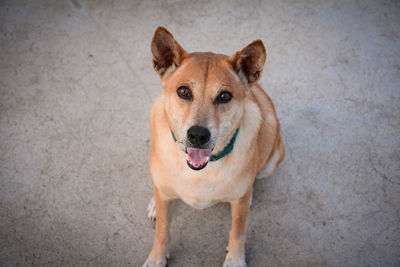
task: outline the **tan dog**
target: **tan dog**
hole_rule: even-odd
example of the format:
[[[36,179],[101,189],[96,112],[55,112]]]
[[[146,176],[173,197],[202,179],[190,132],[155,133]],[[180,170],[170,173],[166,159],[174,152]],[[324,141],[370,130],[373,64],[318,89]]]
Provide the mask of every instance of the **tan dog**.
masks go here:
[[[285,153],[280,132],[280,126],[271,100],[258,84],[266,58],[266,53],[262,41],[256,40],[240,51],[229,57],[224,55],[209,53],[188,53],[176,42],[174,38],[165,28],[159,27],[155,32],[151,45],[154,68],[161,78],[164,90],[152,106],[151,121],[152,144],[150,162],[150,168],[154,186],[154,197],[148,206],[148,215],[153,221],[157,215],[155,240],[151,253],[143,266],[166,266],[170,238],[169,231],[172,201],[179,198],[191,206],[197,208],[205,208],[219,202],[229,202],[231,206],[232,223],[224,266],[246,266],[245,257],[245,243],[246,221],[248,216],[254,180],[256,176],[263,177],[270,175],[283,159]]]

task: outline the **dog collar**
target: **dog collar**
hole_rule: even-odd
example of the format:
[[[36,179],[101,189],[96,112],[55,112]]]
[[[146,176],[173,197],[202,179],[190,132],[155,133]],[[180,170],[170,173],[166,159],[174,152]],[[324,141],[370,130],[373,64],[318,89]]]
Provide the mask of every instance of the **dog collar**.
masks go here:
[[[224,157],[232,152],[236,139],[237,136],[240,128],[238,128],[230,141],[225,147],[223,150],[216,154],[210,156],[209,161],[216,161]],[[171,129],[171,134],[176,144],[177,142],[177,140],[172,130]]]

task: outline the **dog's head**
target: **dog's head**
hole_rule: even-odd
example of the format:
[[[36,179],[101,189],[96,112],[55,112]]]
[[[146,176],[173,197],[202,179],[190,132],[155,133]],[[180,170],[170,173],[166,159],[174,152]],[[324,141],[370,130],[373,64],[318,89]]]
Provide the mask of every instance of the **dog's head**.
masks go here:
[[[160,75],[165,92],[166,113],[168,118],[170,128],[178,143],[182,145],[187,155],[187,162],[190,168],[197,170],[203,169],[207,164],[211,155],[215,155],[223,150],[231,140],[240,126],[243,115],[244,100],[247,96],[252,84],[259,80],[267,56],[262,41],[256,40],[240,51],[229,57],[224,55],[209,53],[187,53],[176,41],[172,35],[165,28],[159,27],[155,33],[151,45],[154,69]]]

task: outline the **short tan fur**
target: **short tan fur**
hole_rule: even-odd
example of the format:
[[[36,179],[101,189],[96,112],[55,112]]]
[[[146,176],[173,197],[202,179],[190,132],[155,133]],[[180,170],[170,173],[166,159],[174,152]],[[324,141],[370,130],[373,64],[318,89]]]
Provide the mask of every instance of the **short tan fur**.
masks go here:
[[[154,186],[154,198],[148,208],[149,218],[156,221],[156,235],[152,251],[143,266],[165,266],[170,238],[169,227],[174,199],[180,199],[195,208],[203,209],[219,202],[227,202],[231,203],[232,224],[224,266],[246,266],[245,257],[245,232],[254,181],[255,177],[267,177],[284,159],[285,152],[280,132],[280,125],[272,101],[257,82],[261,76],[267,53],[261,40],[257,40],[231,56],[209,53],[187,53],[165,28],[159,27],[155,32],[151,45],[154,69],[160,76],[164,90],[154,103],[151,114],[151,124],[152,144],[150,156],[150,169]],[[193,146],[197,154],[202,149],[212,150],[212,154],[223,151],[239,128],[232,152],[217,161],[207,162],[198,170],[189,167],[187,149]],[[188,134],[193,126],[198,126],[208,130],[207,142],[198,146],[193,145]],[[184,88],[184,97],[189,90],[191,98],[184,98],[176,92],[180,88]],[[225,101],[227,95],[232,98],[227,102],[221,102],[221,98]],[[175,135],[177,142],[173,139],[171,132]]]

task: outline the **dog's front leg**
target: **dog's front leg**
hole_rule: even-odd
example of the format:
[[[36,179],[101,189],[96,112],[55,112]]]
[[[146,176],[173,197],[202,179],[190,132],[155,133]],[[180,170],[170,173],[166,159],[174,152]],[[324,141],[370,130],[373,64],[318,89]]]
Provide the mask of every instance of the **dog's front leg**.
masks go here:
[[[245,256],[245,241],[246,223],[249,211],[252,189],[241,198],[231,202],[232,223],[227,250],[227,254],[223,267],[246,267]]]
[[[172,212],[173,208],[173,204],[174,200],[168,200],[164,199],[160,193],[158,188],[154,186],[154,197],[156,209],[157,218],[156,219],[156,231],[155,238],[152,250],[143,267],[163,267],[167,265],[167,261],[168,249],[170,238],[169,229]]]

